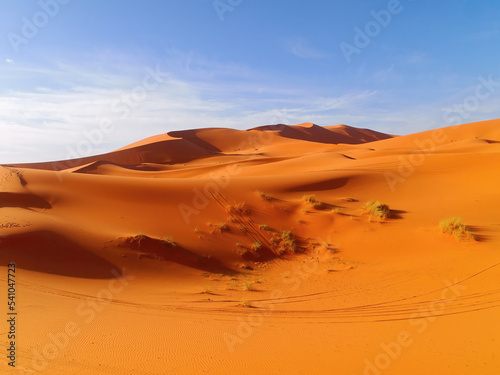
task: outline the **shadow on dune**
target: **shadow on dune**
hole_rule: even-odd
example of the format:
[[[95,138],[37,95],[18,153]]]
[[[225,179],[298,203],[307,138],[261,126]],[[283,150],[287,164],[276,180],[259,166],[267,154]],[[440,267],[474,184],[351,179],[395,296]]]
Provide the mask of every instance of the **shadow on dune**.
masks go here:
[[[173,131],[166,133],[170,136],[174,138],[180,138],[190,142],[198,146],[211,152],[219,155],[222,151],[218,148],[210,143],[200,138],[199,138],[197,134],[198,130],[183,130],[181,131]]]
[[[500,143],[500,141],[487,139],[483,139],[489,144],[495,144]]]
[[[40,197],[33,194],[17,193],[4,192],[0,192],[0,207],[16,207],[29,209],[30,208],[40,208],[51,209],[51,204],[44,199]]]
[[[467,228],[471,231],[474,236],[475,240],[479,242],[486,242],[492,240],[493,236],[486,234],[487,230],[486,228],[478,226],[475,226],[467,225]]]
[[[87,157],[52,162],[32,163],[16,164],[10,166],[25,168],[59,171],[80,167],[84,167],[88,164],[98,162],[108,162],[126,168],[130,168],[147,163],[158,164],[169,164],[186,163],[193,160],[211,157],[220,153],[208,150],[188,140],[182,139],[172,139],[115,151],[105,154]]]
[[[207,271],[219,273],[230,274],[236,273],[235,271],[227,267],[217,259],[209,257],[204,257],[177,244],[171,244],[162,240],[143,235],[138,235],[133,237],[122,237],[118,238],[118,246],[128,248],[137,252],[140,257],[145,257],[161,261],[165,261],[172,262],[203,271]]]
[[[398,220],[399,219],[403,219],[403,217],[402,215],[407,213],[407,211],[402,210],[398,210],[390,209],[390,212],[389,219],[394,219]]]
[[[11,262],[15,262],[18,268],[22,269],[63,276],[93,279],[113,279],[119,270],[115,265],[83,248],[68,239],[53,232],[47,231],[37,231],[33,232],[0,237],[0,260],[3,265]]]
[[[154,172],[164,170],[158,166],[146,165],[142,164],[134,165],[125,165],[111,162],[107,161],[96,161],[85,166],[74,170],[73,173],[80,173],[99,174],[99,167],[104,167],[108,166],[120,168],[124,170],[140,171],[145,172]]]
[[[4,165],[0,165],[0,180],[8,181],[14,175],[16,176],[21,186],[26,186],[27,182],[24,177],[22,172],[17,169],[9,167],[10,166]]]
[[[276,131],[281,137],[311,142],[329,144],[361,144],[393,137],[390,135],[366,129],[359,129],[345,125],[330,127],[323,127],[313,124],[306,127],[280,124],[276,125],[269,125],[253,128],[250,130],[271,131]]]
[[[267,246],[262,246],[261,248],[257,250],[249,249],[247,247],[247,251],[242,255],[243,260],[252,261],[267,262],[275,259],[279,257]]]
[[[301,185],[294,186],[286,190],[292,192],[307,192],[316,191],[331,190],[340,188],[346,185],[349,179],[344,177],[345,178],[340,178],[330,179],[313,183]]]
[[[391,225],[392,220],[399,220],[403,219],[403,215],[407,213],[407,211],[401,210],[399,210],[389,209],[389,214],[385,220],[379,221],[378,220],[379,224],[386,225]],[[373,221],[377,221],[377,220],[376,216],[372,218]],[[371,215],[365,213],[364,215],[366,216],[370,216]]]

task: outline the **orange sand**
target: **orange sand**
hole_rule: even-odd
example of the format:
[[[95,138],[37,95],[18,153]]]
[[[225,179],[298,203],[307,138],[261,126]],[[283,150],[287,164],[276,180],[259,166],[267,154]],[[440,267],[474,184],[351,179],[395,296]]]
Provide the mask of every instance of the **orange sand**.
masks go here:
[[[7,325],[0,331],[2,355],[0,374],[94,375],[201,374],[499,374],[500,236],[500,119],[398,137],[341,125],[322,128],[316,125],[264,126],[249,130],[207,129],[172,132],[147,139],[108,154],[67,162],[29,164],[0,167],[0,277],[3,286],[2,321],[6,317],[7,263],[17,262],[17,368],[7,366]],[[458,239],[439,232],[439,220],[459,215],[477,239]],[[370,220],[361,207],[370,199],[380,200],[391,207],[391,217],[384,221]],[[296,242],[296,254],[290,247],[279,254],[279,234],[289,229]],[[306,194],[315,194],[316,206],[303,201]]]

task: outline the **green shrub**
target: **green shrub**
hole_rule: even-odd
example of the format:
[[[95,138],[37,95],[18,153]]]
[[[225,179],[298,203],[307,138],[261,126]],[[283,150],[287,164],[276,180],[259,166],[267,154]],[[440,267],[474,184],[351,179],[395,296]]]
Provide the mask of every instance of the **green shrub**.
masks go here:
[[[262,199],[270,201],[274,199],[274,197],[261,191],[256,191],[256,195],[257,193]]]
[[[271,245],[272,249],[279,255],[280,255],[286,252],[290,252],[294,253],[298,251],[298,247],[294,236],[290,230],[284,230],[279,234],[275,234],[271,239]]]
[[[304,194],[302,198],[304,201],[312,207],[316,208],[320,208],[322,205],[322,203],[316,199],[315,195],[311,194]]]
[[[227,211],[231,214],[247,215],[250,213],[250,209],[248,207],[245,202],[240,202],[228,207]]]
[[[252,245],[252,249],[256,251],[262,248],[263,245],[259,241],[255,241]]]
[[[369,220],[371,220],[374,216],[378,221],[382,221],[390,217],[391,213],[389,206],[378,201],[373,200],[369,200],[371,201],[366,202],[363,207],[364,211],[369,215]]]
[[[469,228],[464,224],[462,222],[460,217],[451,217],[453,218],[444,219],[440,221],[439,225],[442,233],[446,233],[455,236],[458,240],[465,239],[470,239],[475,240],[475,236],[471,232]]]
[[[230,230],[229,229],[229,227],[226,222],[222,222],[224,223],[221,223],[217,225],[216,224],[216,228],[221,232]]]

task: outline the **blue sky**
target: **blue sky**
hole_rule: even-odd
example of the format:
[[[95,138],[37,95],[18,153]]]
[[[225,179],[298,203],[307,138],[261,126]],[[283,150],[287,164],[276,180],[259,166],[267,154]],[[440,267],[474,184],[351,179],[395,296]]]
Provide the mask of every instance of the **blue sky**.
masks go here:
[[[245,129],[266,124],[313,122],[320,125],[347,124],[395,134],[405,134],[451,125],[500,117],[500,3],[492,0],[475,1],[461,0],[317,1],[279,0],[23,0],[3,0],[0,16],[0,163],[56,160],[107,152],[149,136],[174,130],[204,127],[228,127]]]

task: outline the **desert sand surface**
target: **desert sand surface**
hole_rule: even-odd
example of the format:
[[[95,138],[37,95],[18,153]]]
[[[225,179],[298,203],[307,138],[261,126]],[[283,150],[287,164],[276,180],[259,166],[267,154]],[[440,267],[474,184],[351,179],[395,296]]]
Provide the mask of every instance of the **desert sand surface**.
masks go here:
[[[0,374],[94,375],[227,374],[482,374],[500,374],[500,119],[396,136],[342,125],[323,127],[312,124],[260,126],[245,131],[220,128],[177,131],[155,136],[106,154],[69,161],[0,166],[0,278],[4,287],[7,282],[7,264],[16,262],[16,368],[7,367],[8,331],[0,332],[3,363]],[[460,216],[472,236],[459,238],[440,231],[440,220]],[[390,215],[381,221],[365,212],[363,205],[373,199],[389,205]],[[2,320],[7,316],[7,303],[2,303]]]

